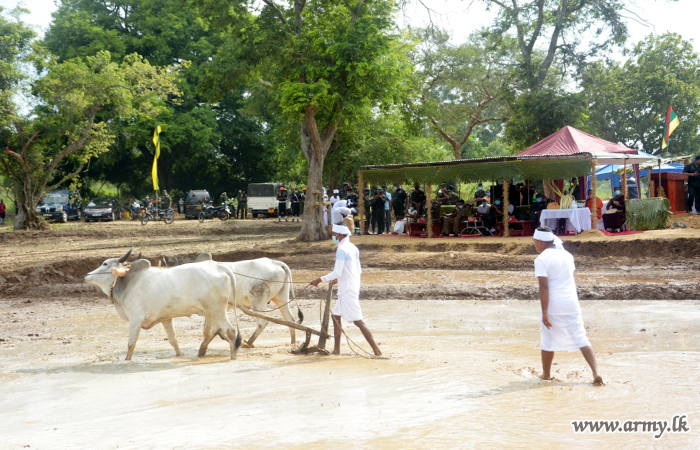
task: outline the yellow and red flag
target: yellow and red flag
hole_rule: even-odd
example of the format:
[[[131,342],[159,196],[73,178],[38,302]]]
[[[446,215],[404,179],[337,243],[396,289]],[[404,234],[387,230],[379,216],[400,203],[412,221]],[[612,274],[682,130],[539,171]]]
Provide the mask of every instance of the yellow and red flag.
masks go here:
[[[669,139],[674,130],[678,127],[680,123],[678,118],[670,105],[667,112],[666,125],[661,147],[663,149],[667,148]]]
[[[159,136],[161,132],[161,126],[156,122],[156,127],[154,131],[153,140],[154,145],[156,150],[155,151],[154,160],[152,170],[152,174],[154,192],[158,190],[157,161],[160,155],[160,138]]]

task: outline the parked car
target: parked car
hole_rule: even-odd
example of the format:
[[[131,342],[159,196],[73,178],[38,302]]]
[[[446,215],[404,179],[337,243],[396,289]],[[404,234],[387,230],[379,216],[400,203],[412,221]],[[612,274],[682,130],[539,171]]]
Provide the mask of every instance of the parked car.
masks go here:
[[[64,223],[71,219],[80,220],[82,213],[82,200],[78,191],[62,190],[56,190],[46,194],[40,203],[36,208],[37,213],[47,219],[54,219]]]
[[[198,217],[203,208],[203,204],[206,203],[211,202],[211,196],[207,190],[190,190],[185,198],[184,211],[184,215],[186,219],[194,219]]]
[[[91,200],[86,207],[83,213],[85,218],[85,222],[103,220],[109,220],[113,221],[121,218],[121,213],[122,209],[117,198],[99,197]]]

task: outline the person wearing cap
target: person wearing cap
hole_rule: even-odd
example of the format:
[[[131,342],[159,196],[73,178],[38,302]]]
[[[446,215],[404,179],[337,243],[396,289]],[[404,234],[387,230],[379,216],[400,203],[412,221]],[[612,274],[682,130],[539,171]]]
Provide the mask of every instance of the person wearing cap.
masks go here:
[[[330,197],[330,201],[331,207],[332,208],[336,202],[340,200],[339,191],[338,189],[334,189],[333,192],[333,196]]]
[[[700,154],[694,158],[693,162],[685,166],[683,172],[688,174],[687,184],[688,182],[688,197],[687,210],[692,211],[693,204],[694,205],[698,215],[700,213]]]
[[[300,209],[302,198],[301,194],[298,192],[297,187],[293,188],[290,198],[291,204],[292,222],[296,221],[299,222]]]
[[[334,345],[333,354],[339,355],[342,329],[341,318],[353,323],[358,327],[373,350],[376,356],[381,356],[381,352],[374,340],[372,334],[364,322],[359,302],[359,296],[362,272],[359,255],[359,251],[355,245],[350,242],[350,231],[346,225],[333,225],[332,232],[332,240],[338,244],[334,269],[331,273],[311,281],[310,285],[317,286],[322,282],[330,283],[336,281],[338,285],[337,301],[332,313],[334,329]]]
[[[279,187],[279,193],[277,197],[278,203],[278,222],[281,222],[281,217],[284,216],[286,222],[288,221],[286,207],[286,203],[288,198],[288,194],[285,187]]]
[[[534,234],[534,247],[539,255],[535,260],[535,275],[538,279],[542,318],[540,325],[541,333],[541,354],[543,371],[542,380],[552,380],[551,368],[555,351],[581,351],[593,374],[593,384],[602,385],[603,381],[597,370],[597,364],[595,354],[587,337],[581,313],[574,276],[575,266],[573,256],[564,249],[562,242],[549,227],[539,227]]]

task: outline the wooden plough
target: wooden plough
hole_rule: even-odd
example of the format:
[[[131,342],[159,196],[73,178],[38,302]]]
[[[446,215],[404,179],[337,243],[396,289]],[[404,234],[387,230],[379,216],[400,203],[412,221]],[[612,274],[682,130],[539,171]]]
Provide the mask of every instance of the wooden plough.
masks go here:
[[[328,330],[330,315],[330,306],[332,295],[333,285],[329,285],[320,331],[292,322],[268,316],[260,312],[251,309],[245,306],[238,304],[238,308],[246,314],[251,316],[256,317],[278,324],[294,328],[305,332],[306,336],[304,343],[297,349],[291,352],[295,354],[303,354],[318,353],[322,355],[327,355],[331,353],[325,349],[326,342],[329,337]],[[309,347],[312,334],[319,336],[318,346]]]

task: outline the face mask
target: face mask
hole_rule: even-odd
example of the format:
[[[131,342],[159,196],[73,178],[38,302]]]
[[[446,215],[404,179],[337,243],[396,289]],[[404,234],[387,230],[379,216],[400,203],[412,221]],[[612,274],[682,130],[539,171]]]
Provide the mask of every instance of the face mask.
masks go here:
[[[500,200],[496,200],[495,203],[496,205],[500,205]]]
[[[460,209],[463,209],[464,207],[464,205],[458,205]]]
[[[332,236],[332,241],[337,244],[339,243],[339,241],[336,236]]]
[[[536,197],[536,202],[538,202],[538,203],[542,201],[542,199],[538,197],[537,199]]]
[[[619,190],[615,190],[614,193],[616,195],[618,195],[622,192]]]

